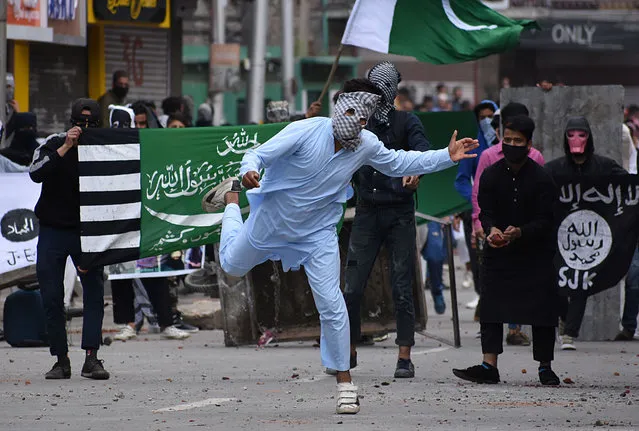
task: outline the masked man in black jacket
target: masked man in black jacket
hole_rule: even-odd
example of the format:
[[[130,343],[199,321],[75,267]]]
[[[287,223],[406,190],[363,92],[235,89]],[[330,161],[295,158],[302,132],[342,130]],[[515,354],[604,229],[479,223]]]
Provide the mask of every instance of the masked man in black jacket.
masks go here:
[[[34,211],[41,222],[37,250],[37,275],[44,305],[51,353],[58,360],[46,375],[46,379],[68,379],[71,375],[71,367],[69,359],[65,317],[63,281],[67,257],[71,256],[76,266],[80,264],[81,250],[78,157],[78,141],[84,128],[100,126],[100,107],[93,99],[78,99],[73,103],[71,115],[71,127],[67,132],[49,136],[44,144],[36,149],[30,169],[30,175],[33,181],[42,184],[41,195]],[[84,308],[83,317],[82,349],[87,353],[81,376],[94,379],[108,379],[109,375],[96,355],[100,345],[104,310],[103,296],[104,290],[103,268],[94,268],[87,271],[78,270],[82,284]]]
[[[550,162],[544,166],[547,171],[555,180],[559,177],[573,177],[577,178],[590,176],[607,175],[623,175],[628,173],[613,160],[607,157],[595,154],[594,141],[589,123],[585,117],[575,117],[569,119],[566,125],[564,137],[564,148],[566,155]],[[573,339],[578,337],[587,302],[587,296],[578,292],[568,298],[561,297],[561,311],[560,334],[562,338],[561,350],[577,350]]]
[[[411,361],[411,348],[414,344],[414,333],[415,315],[412,291],[416,258],[415,202],[413,196],[419,184],[419,176],[396,178],[387,177],[370,166],[363,166],[355,175],[358,197],[356,214],[352,227],[348,252],[344,294],[349,316],[351,335],[351,369],[357,365],[356,344],[361,340],[361,324],[360,311],[363,292],[380,247],[384,243],[389,250],[392,291],[397,323],[397,336],[396,343],[399,347],[399,356],[395,373],[396,378],[414,378],[414,367]],[[388,62],[376,64],[370,71],[367,77],[383,92],[383,99],[365,128],[374,133],[389,149],[402,150],[428,151],[429,147],[421,122],[414,114],[395,110],[393,105],[401,78],[394,65]]]

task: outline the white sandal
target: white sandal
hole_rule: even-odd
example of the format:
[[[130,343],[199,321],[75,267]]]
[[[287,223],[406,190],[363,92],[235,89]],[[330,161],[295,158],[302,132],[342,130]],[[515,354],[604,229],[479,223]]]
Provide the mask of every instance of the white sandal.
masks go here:
[[[227,192],[233,192],[237,193],[241,192],[241,188],[240,181],[235,178],[228,178],[223,181],[208,192],[207,192],[202,200],[202,208],[205,212],[210,213],[217,212],[225,207],[225,196]]]
[[[348,383],[338,383],[338,396],[336,414],[357,414],[360,410],[360,405],[357,393],[358,387],[350,382]]]

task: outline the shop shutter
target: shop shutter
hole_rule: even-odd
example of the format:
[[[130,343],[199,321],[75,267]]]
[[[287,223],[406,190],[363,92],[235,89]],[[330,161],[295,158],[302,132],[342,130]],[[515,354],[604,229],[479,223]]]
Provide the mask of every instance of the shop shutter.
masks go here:
[[[30,70],[29,83],[30,111],[35,113],[37,117],[39,135],[44,136],[65,131],[69,126],[72,102],[78,98],[87,97],[88,89],[88,74],[85,47],[80,47],[38,43],[30,43]]]
[[[155,102],[160,114],[161,101],[170,95],[170,72],[169,53],[170,47],[168,30],[127,27],[117,27],[105,26],[105,52],[106,74],[105,90],[112,87],[112,74],[117,70],[124,70],[128,72],[130,80],[130,88],[127,99],[130,103],[139,100],[151,100]]]

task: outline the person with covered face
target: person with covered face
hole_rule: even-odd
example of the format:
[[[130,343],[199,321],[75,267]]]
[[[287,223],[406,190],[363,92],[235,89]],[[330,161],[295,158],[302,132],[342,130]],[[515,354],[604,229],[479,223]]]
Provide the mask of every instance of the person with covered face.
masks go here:
[[[112,76],[112,87],[97,100],[101,110],[101,127],[108,128],[110,127],[109,118],[110,114],[109,105],[125,105],[126,100],[129,90],[129,77],[126,71],[122,70],[116,70]]]
[[[385,174],[373,166],[365,165],[358,170],[354,177],[358,199],[350,236],[345,277],[344,295],[350,322],[351,345],[350,368],[357,367],[356,345],[361,341],[361,302],[367,282],[381,245],[385,244],[389,252],[390,262],[390,275],[397,327],[396,343],[399,351],[395,374],[395,378],[413,378],[415,373],[411,357],[411,348],[414,344],[415,311],[413,297],[413,283],[415,271],[416,252],[415,204],[414,195],[419,185],[420,177],[416,175],[400,177]],[[394,104],[401,76],[394,65],[389,62],[380,62],[368,72],[368,78],[381,92],[382,98],[365,129],[373,133],[386,149],[425,152],[431,147],[425,136],[422,124],[414,114],[396,110]]]
[[[100,127],[101,115],[99,104],[93,99],[78,99],[72,105],[70,122],[72,127],[64,133],[51,135],[46,142],[35,150],[30,170],[31,179],[37,183],[42,183],[41,195],[34,209],[40,224],[37,252],[36,270],[46,316],[46,324],[50,345],[50,353],[58,358],[52,369],[44,375],[46,379],[69,379],[71,375],[71,365],[68,355],[68,349],[64,300],[64,279],[67,257],[71,256],[77,268],[80,263],[81,253],[80,230],[80,202],[78,162],[78,142],[84,129]],[[102,266],[85,271],[78,271],[83,288],[83,311],[82,349],[87,352],[81,375],[93,379],[109,379],[109,374],[97,357],[97,352],[101,344],[104,309],[104,274]]]
[[[494,128],[495,136],[494,144],[483,151],[479,157],[479,161],[475,168],[474,179],[472,184],[471,199],[473,207],[472,214],[472,233],[470,233],[471,238],[475,238],[472,242],[483,241],[486,235],[481,225],[479,218],[481,210],[478,200],[478,193],[482,175],[485,169],[504,158],[503,144],[501,143],[497,134],[499,130],[499,121],[496,114],[492,124]],[[513,323],[509,323],[508,328],[508,333],[506,337],[506,343],[510,345],[530,346],[530,339],[521,330],[521,325]],[[529,116],[528,108],[523,104],[515,102],[511,102],[504,107],[500,112],[499,116],[505,123],[512,117],[519,115]],[[543,156],[538,150],[532,147],[529,152],[528,157],[541,166],[545,163]],[[480,271],[478,261],[477,272],[477,277],[479,278]],[[478,282],[475,287],[479,288],[481,282]]]
[[[533,120],[526,116],[514,116],[505,121],[502,143],[503,159],[486,168],[481,177],[478,196],[481,212],[479,216],[488,244],[484,251],[481,268],[481,301],[480,316],[483,363],[464,369],[453,369],[453,373],[461,379],[478,383],[500,383],[500,377],[497,365],[497,356],[503,352],[503,323],[515,322],[532,325],[534,359],[539,362],[539,379],[542,385],[559,385],[559,379],[550,366],[554,356],[555,329],[557,322],[557,287],[553,263],[556,239],[553,235],[553,205],[557,195],[552,178],[543,168],[529,157],[532,146],[532,137],[535,126]]]
[[[547,171],[554,178],[574,177],[576,180],[583,177],[603,175],[623,175],[627,173],[618,163],[607,157],[595,154],[594,140],[588,120],[584,117],[574,117],[567,121],[564,134],[564,147],[565,155],[546,164]],[[562,337],[562,350],[576,350],[574,339],[578,337],[584,314],[588,296],[580,292],[576,292],[568,298],[561,298],[562,308],[561,312],[560,333]]]
[[[375,111],[381,98],[381,91],[367,79],[346,81],[331,118],[317,117],[291,123],[267,142],[245,154],[240,167],[241,184],[246,188],[250,206],[250,215],[244,223],[239,205],[240,180],[230,177],[206,194],[202,204],[205,211],[214,212],[224,208],[219,256],[222,269],[231,276],[242,277],[257,265],[268,260],[280,260],[285,271],[304,266],[320,317],[321,327],[321,353],[323,366],[337,370],[337,414],[353,414],[359,411],[357,388],[352,382],[350,372],[350,330],[346,306],[340,287],[340,260],[337,229],[347,197],[347,189],[352,177],[359,168],[367,164],[387,176],[413,176],[442,170],[471,155],[465,154],[477,146],[476,140],[468,138],[457,140],[454,132],[448,148],[436,151],[423,152],[390,150],[371,132],[364,129],[369,118]]]

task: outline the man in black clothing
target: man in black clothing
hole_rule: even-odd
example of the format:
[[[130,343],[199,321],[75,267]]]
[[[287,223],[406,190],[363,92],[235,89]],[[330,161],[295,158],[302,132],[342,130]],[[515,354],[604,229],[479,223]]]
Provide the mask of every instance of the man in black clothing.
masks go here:
[[[111,105],[124,105],[126,101],[126,97],[129,90],[129,78],[127,72],[123,70],[118,70],[113,73],[112,80],[112,88],[103,94],[98,100],[101,114],[100,113],[101,126],[107,128],[109,127],[109,111],[108,107]]]
[[[104,289],[103,267],[84,271],[79,268],[81,256],[78,154],[78,141],[84,128],[99,127],[101,116],[98,103],[90,99],[78,99],[73,103],[71,117],[71,129],[64,133],[50,136],[44,144],[36,149],[30,169],[30,175],[33,181],[42,184],[41,194],[35,210],[40,222],[36,269],[46,315],[47,329],[50,342],[50,352],[58,360],[46,375],[46,379],[68,379],[72,375],[68,351],[65,316],[63,279],[67,257],[71,256],[78,269],[83,288],[84,311],[83,316],[82,348],[87,352],[81,375],[93,379],[108,379],[109,375],[96,355],[100,346],[104,309],[103,297]]]
[[[588,121],[585,117],[576,117],[568,119],[564,135],[564,145],[565,155],[546,164],[545,168],[553,179],[560,177],[573,177],[577,178],[600,175],[623,175],[628,173],[620,165],[610,158],[595,154],[594,141]],[[562,336],[562,350],[577,350],[573,339],[578,337],[587,302],[587,295],[577,292],[568,298],[561,298],[561,319],[560,332]]]
[[[413,299],[413,285],[416,257],[415,205],[413,196],[419,184],[419,176],[392,178],[382,174],[369,166],[363,166],[355,175],[358,197],[356,212],[352,227],[348,252],[344,295],[349,315],[351,335],[351,369],[357,365],[356,344],[361,340],[361,300],[365,286],[381,245],[385,243],[389,253],[392,290],[397,322],[397,336],[396,343],[399,347],[399,356],[395,373],[396,378],[414,378],[414,367],[411,361],[411,348],[414,344],[414,333],[415,315]],[[365,127],[374,133],[388,149],[426,151],[430,148],[422,124],[414,114],[395,110],[393,103],[396,96],[400,75],[392,63],[384,62],[374,65],[367,77],[383,92],[383,100]]]
[[[482,293],[480,314],[483,363],[466,369],[454,369],[453,373],[459,378],[479,383],[498,383],[500,379],[497,367],[497,356],[503,352],[503,323],[515,321],[533,326],[533,355],[535,360],[540,362],[539,378],[542,385],[559,385],[559,378],[551,369],[555,339],[557,292],[553,262],[556,237],[553,239],[553,205],[556,193],[552,179],[544,169],[528,157],[532,144],[534,122],[527,116],[516,116],[506,120],[502,147],[504,158],[486,169],[481,176],[478,199],[481,208],[480,219],[483,229],[487,234],[487,247],[483,255],[480,280]]]

